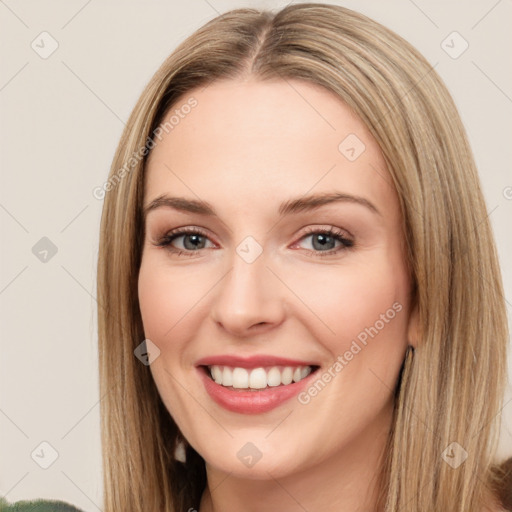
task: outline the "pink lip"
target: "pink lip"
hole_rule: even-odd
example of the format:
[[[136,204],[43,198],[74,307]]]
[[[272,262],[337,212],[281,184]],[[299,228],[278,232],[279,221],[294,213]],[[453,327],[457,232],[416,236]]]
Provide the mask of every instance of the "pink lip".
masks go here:
[[[310,362],[278,357],[269,355],[256,355],[248,357],[243,357],[231,355],[219,355],[215,356],[207,357],[201,359],[196,362],[196,366],[211,366],[215,365],[246,368],[249,369],[261,367],[284,366],[318,366],[318,363]]]
[[[243,414],[259,414],[272,410],[301,392],[310,382],[316,372],[312,372],[305,378],[297,382],[293,382],[288,385],[283,385],[252,391],[243,391],[222,386],[216,383],[208,374],[208,368],[201,366],[197,370],[207,392],[214,401],[221,406],[230,411]]]

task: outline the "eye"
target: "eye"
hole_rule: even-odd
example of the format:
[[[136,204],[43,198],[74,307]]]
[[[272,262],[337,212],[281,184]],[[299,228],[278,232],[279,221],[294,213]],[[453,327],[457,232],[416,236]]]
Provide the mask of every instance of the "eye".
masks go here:
[[[155,244],[159,247],[164,247],[172,253],[179,255],[192,256],[196,253],[200,252],[200,250],[205,248],[205,244],[209,240],[208,235],[198,228],[194,228],[179,228],[168,233]],[[172,245],[172,243],[181,238],[182,239],[183,249],[177,248]]]
[[[305,231],[308,233],[299,240],[304,240],[310,238],[312,239],[313,250],[308,251],[315,256],[319,256],[321,257],[335,254],[342,251],[350,248],[354,246],[354,242],[346,237],[345,233],[333,227],[327,229],[309,228]],[[337,248],[335,248],[337,241],[339,244]]]
[[[158,241],[155,245],[159,247],[165,247],[168,251],[179,256],[193,256],[199,253],[202,249],[209,248],[205,245],[210,241],[207,234],[200,229],[193,227],[187,228],[179,228],[173,231],[169,232]],[[302,236],[300,241],[304,240],[308,238],[312,238],[313,249],[308,249],[309,253],[320,257],[332,255],[353,247],[354,242],[345,236],[344,232],[333,227],[327,229],[311,228],[306,229],[307,234]],[[173,245],[178,239],[182,239],[183,249]],[[297,246],[299,242],[294,244],[293,249]],[[336,242],[339,244],[336,248]]]

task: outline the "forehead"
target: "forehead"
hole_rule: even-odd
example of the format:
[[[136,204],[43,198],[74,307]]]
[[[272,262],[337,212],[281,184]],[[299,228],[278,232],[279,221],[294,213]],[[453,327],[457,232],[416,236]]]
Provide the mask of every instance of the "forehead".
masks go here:
[[[164,192],[191,197],[197,196],[222,206],[236,205],[240,208],[257,207],[262,211],[272,202],[309,193],[336,191],[364,196],[384,209],[397,208],[397,198],[379,146],[361,120],[334,94],[319,86],[298,80],[250,81],[230,80],[214,82],[205,88],[194,89],[181,97],[167,114],[161,125],[160,138],[153,138],[156,145],[150,153],[146,172],[145,203]]]

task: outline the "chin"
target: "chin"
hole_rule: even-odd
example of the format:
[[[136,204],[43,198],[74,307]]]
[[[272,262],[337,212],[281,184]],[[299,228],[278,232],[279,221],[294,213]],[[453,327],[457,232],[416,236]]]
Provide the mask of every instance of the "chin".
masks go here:
[[[191,440],[196,450],[203,458],[208,466],[240,478],[259,479],[268,479],[272,477],[282,477],[305,468],[311,460],[310,451],[314,453],[315,449],[309,451],[303,441],[295,439],[293,435],[289,436],[288,442],[284,441],[286,436],[281,435],[272,440],[273,433],[266,428],[265,431],[253,429],[231,430],[232,437],[215,443],[210,436],[201,437],[199,442],[195,443]]]

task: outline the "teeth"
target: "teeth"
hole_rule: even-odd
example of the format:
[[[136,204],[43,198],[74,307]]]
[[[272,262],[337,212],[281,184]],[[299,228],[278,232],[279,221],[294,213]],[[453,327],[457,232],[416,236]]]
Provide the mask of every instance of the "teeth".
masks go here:
[[[249,378],[249,387],[253,389],[261,389],[267,387],[267,375],[264,368],[256,368],[251,371]]]
[[[244,368],[234,368],[232,374],[232,386],[235,388],[248,388],[249,384],[249,375],[248,371]],[[223,384],[223,382],[218,382],[218,384]]]
[[[281,373],[278,367],[272,367],[267,373],[267,382],[268,386],[273,387],[281,385]]]
[[[212,368],[212,377],[217,384],[223,383],[222,382],[222,372],[220,368],[221,367],[215,366],[213,367]]]
[[[281,376],[281,380],[282,384],[287,385],[291,383],[293,379],[293,368],[289,367],[285,367],[282,372]]]
[[[231,387],[239,389],[263,389],[267,387],[275,387],[281,385],[287,385],[293,382],[298,382],[308,376],[312,370],[312,366],[286,367],[277,366],[266,368],[261,367],[250,370],[244,368],[213,365],[208,368],[212,378],[216,383],[226,387]]]
[[[222,373],[222,377],[221,382],[226,386],[233,386],[233,381],[232,372],[229,368],[225,367]]]

